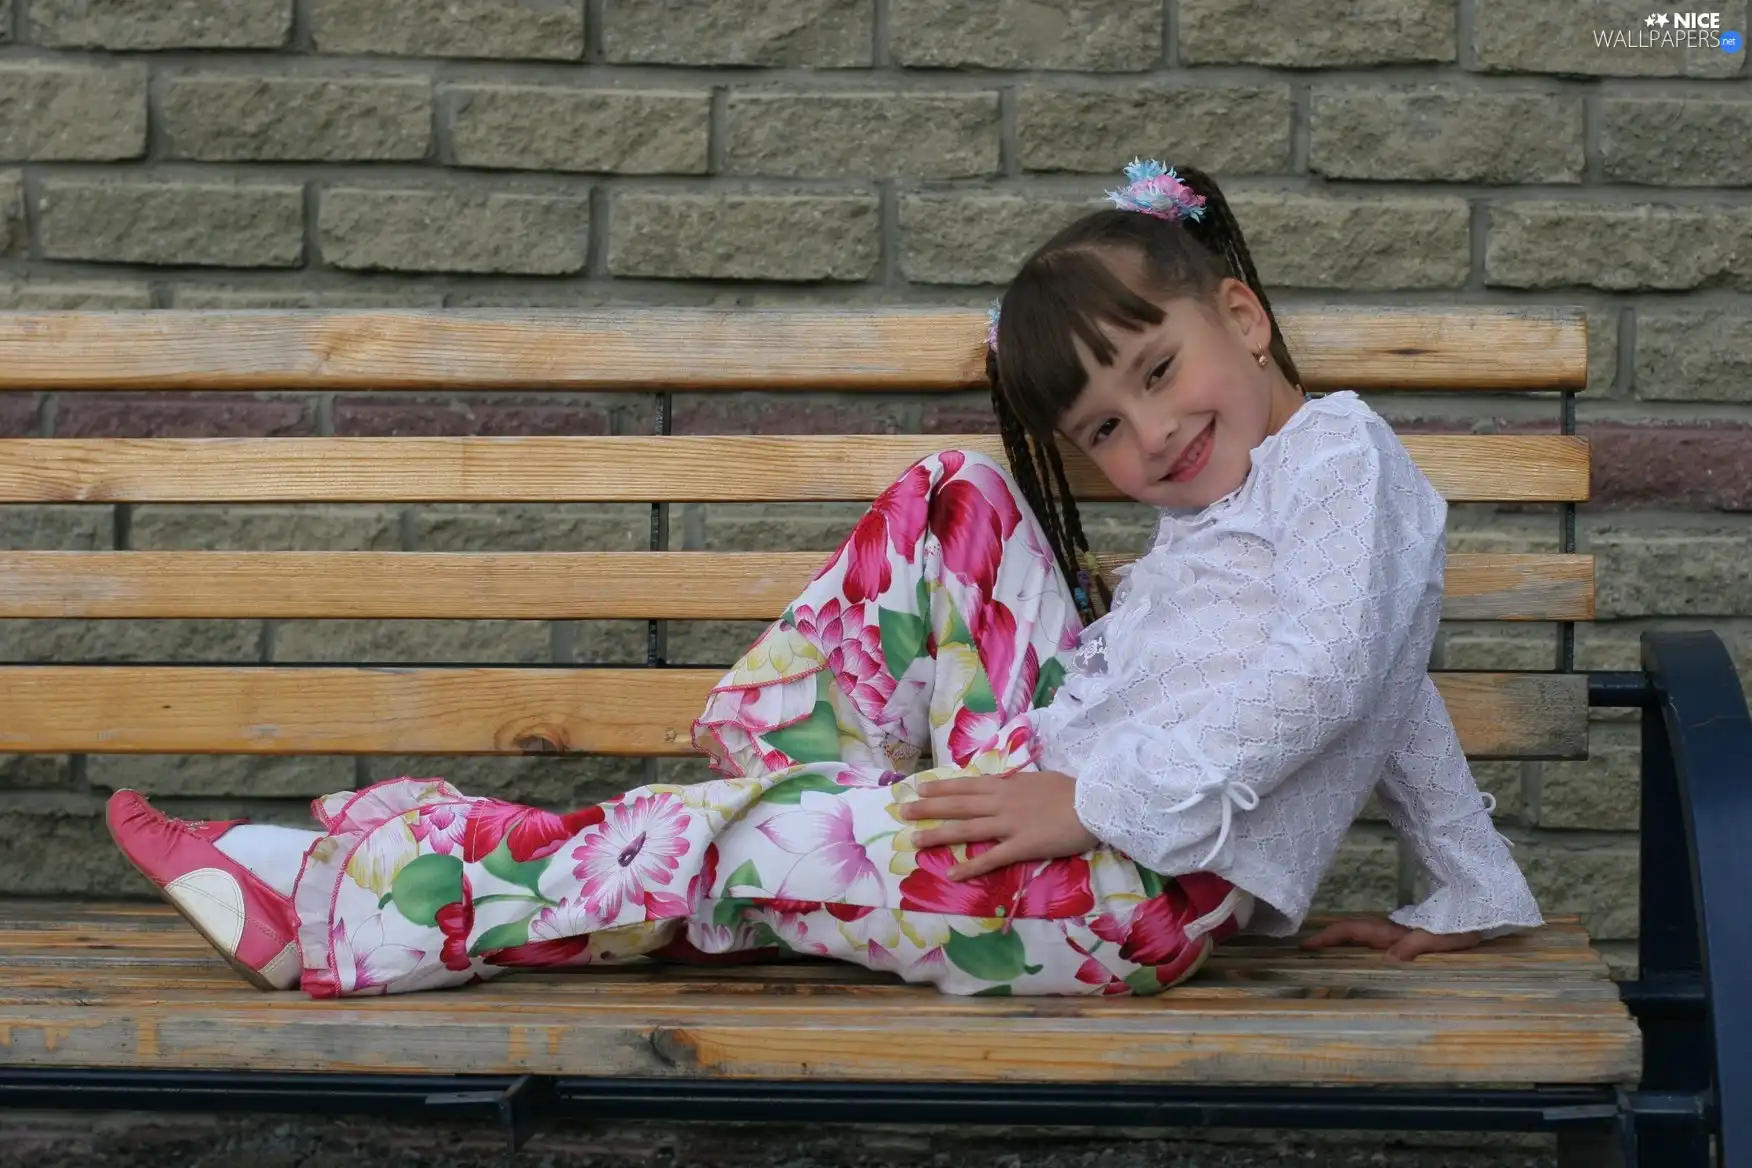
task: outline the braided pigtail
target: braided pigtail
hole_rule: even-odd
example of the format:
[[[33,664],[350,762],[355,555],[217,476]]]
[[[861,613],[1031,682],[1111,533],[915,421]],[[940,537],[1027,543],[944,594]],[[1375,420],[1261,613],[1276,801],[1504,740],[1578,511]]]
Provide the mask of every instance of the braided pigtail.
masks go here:
[[[1042,526],[1059,569],[1071,590],[1082,621],[1092,623],[1111,603],[1111,591],[1099,573],[1097,561],[1091,551],[1056,443],[1050,436],[1046,441],[1035,441],[1004,395],[999,380],[996,353],[988,348],[985,366],[993,405],[1008,462],[1024,498]]]

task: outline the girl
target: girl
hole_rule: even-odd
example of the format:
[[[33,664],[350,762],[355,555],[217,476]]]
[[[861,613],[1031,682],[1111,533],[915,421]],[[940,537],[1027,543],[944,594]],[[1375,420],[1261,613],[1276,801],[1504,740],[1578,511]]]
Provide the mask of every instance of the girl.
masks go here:
[[[881,496],[800,597],[714,689],[692,735],[723,778],[694,786],[654,786],[566,815],[464,795],[442,781],[395,780],[316,801],[322,832],[167,818],[126,790],[110,801],[109,826],[122,851],[243,975],[262,988],[300,987],[315,997],[410,991],[469,983],[504,971],[653,957],[719,961],[782,952],[834,956],[960,993],[1152,994],[1190,977],[1215,945],[1244,927],[1280,936],[1296,932],[1347,828],[1374,790],[1432,882],[1424,903],[1317,935],[1310,944],[1367,943],[1404,959],[1540,923],[1540,914],[1473,781],[1426,667],[1443,595],[1445,506],[1383,421],[1349,392],[1307,402],[1237,224],[1209,177],[1135,162],[1113,206],[1065,228],[1024,263],[994,319],[987,367],[1010,468],[955,450],[922,460]],[[1096,572],[1056,446],[1074,443],[1127,495],[1161,510],[1157,539],[1113,592]]]

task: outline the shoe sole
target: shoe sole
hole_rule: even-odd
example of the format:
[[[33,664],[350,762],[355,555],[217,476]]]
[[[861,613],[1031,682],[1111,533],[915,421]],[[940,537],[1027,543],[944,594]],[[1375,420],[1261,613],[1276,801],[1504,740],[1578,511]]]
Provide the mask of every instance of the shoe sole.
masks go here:
[[[270,993],[288,992],[267,979],[264,975],[238,960],[234,955],[226,952],[225,946],[210,933],[162,886],[133,860],[106,823],[106,828],[119,851],[131,866],[148,882],[163,901],[169,905],[212,947],[215,952],[242,977],[260,991]]]

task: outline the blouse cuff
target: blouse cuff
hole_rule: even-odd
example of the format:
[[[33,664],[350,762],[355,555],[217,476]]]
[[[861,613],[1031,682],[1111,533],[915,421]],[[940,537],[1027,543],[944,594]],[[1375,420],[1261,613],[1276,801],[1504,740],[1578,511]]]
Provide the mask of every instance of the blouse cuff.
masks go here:
[[[1403,906],[1390,914],[1390,919],[1404,927],[1423,930],[1433,934],[1456,934],[1477,932],[1489,939],[1540,926],[1545,922],[1530,894],[1514,898],[1507,904],[1496,904],[1480,890],[1471,892],[1451,887],[1438,890],[1419,904]]]

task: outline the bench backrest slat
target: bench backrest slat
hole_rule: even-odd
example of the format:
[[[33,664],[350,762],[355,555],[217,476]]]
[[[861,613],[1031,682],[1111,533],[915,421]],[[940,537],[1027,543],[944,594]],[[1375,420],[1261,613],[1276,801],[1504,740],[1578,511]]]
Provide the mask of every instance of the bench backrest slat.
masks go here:
[[[461,390],[709,389],[953,391],[984,386],[984,316],[963,311],[735,311],[644,309],[583,313],[476,310],[441,312],[224,312],[10,313],[0,317],[0,389]],[[1468,310],[1286,309],[1280,322],[1308,389],[1539,390],[1583,388],[1586,377],[1586,318],[1567,309]]]

